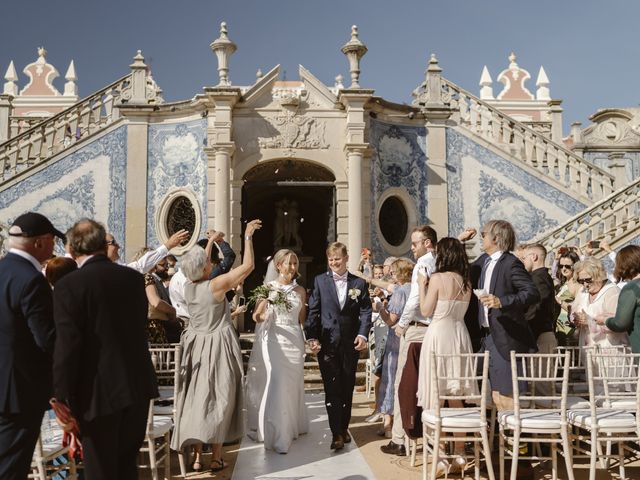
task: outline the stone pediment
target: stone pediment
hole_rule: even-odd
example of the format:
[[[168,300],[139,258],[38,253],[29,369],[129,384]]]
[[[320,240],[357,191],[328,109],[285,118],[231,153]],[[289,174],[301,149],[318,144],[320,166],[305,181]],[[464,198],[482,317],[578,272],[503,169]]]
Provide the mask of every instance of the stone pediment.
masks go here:
[[[583,133],[583,141],[585,145],[593,146],[622,147],[640,147],[640,135],[632,126],[630,122],[634,116],[629,112],[617,109],[608,109],[596,113],[590,119],[596,123],[585,129]]]

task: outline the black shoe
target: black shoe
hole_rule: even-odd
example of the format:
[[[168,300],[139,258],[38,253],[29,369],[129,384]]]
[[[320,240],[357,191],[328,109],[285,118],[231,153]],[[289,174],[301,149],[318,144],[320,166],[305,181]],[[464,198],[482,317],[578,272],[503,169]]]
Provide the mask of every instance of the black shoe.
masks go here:
[[[386,445],[380,447],[381,451],[384,453],[399,456],[406,456],[406,450],[404,445],[399,445],[391,441]]]
[[[345,429],[342,436],[343,436],[344,443],[347,444],[351,442],[352,440],[352,439],[348,431],[348,430]]]
[[[344,448],[344,440],[342,436],[340,435],[335,435],[330,446],[330,449],[335,451],[340,450]]]

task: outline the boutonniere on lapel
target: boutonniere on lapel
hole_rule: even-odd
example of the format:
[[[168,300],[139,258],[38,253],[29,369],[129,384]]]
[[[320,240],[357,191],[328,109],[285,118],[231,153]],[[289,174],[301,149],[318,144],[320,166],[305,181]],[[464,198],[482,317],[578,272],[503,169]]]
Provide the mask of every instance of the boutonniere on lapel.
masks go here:
[[[349,288],[348,294],[352,301],[353,300],[357,300],[361,293],[361,290],[356,288],[351,288],[350,290]]]

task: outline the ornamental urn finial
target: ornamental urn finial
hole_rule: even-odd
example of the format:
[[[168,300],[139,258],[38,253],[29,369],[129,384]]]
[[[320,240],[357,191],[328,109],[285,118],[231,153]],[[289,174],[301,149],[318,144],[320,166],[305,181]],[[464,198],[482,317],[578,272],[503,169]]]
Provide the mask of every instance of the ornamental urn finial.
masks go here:
[[[229,39],[227,34],[228,32],[226,22],[222,22],[220,26],[220,36],[210,44],[210,47],[216,55],[218,62],[218,67],[219,81],[218,86],[230,86],[231,84],[228,74],[229,70],[228,63],[229,57],[237,50],[237,46]]]
[[[362,43],[358,37],[358,27],[353,24],[351,31],[351,39],[342,47],[341,51],[347,58],[349,62],[351,78],[351,82],[350,89],[356,89],[360,88],[359,82],[360,70],[360,59],[365,55],[368,50],[364,43]]]

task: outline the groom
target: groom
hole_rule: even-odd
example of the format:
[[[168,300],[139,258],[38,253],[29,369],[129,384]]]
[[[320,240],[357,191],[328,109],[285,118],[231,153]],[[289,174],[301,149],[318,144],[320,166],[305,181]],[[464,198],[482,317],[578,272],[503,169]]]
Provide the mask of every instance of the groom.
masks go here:
[[[371,322],[372,309],[366,282],[347,271],[348,256],[346,246],[338,241],[329,245],[326,251],[329,268],[329,272],[316,276],[314,283],[314,289],[309,299],[309,312],[305,324],[305,333],[311,351],[318,354],[318,360],[325,390],[325,403],[333,436],[331,450],[339,450],[352,440],[348,432],[351,413],[353,392],[355,384],[356,370],[360,351],[366,349]]]

